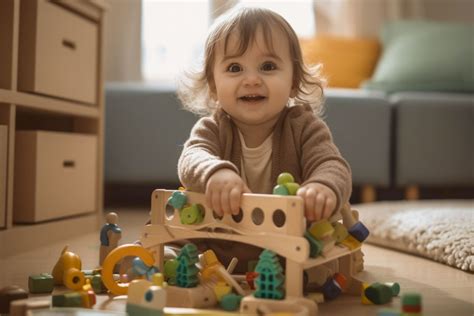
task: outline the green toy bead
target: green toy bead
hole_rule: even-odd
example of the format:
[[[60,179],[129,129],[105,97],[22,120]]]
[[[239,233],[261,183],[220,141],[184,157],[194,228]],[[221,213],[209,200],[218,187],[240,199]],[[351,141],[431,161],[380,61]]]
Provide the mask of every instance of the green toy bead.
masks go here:
[[[398,296],[398,295],[400,292],[400,287],[399,283],[395,282],[385,282],[384,284],[390,287],[393,296]]]
[[[274,195],[279,195],[286,196],[290,195],[288,190],[286,186],[284,185],[278,185],[274,187],[273,192]]]
[[[235,311],[239,309],[241,300],[242,300],[242,296],[234,294],[235,293],[229,293],[231,294],[224,295],[221,299],[220,304],[221,308],[227,311]]]
[[[164,275],[166,280],[169,285],[175,285],[176,283],[176,273],[179,262],[175,259],[170,259],[165,261],[164,268]]]
[[[279,175],[277,179],[277,184],[279,185],[283,185],[283,184],[295,182],[294,178],[290,173],[286,172],[284,172]]]
[[[203,220],[203,211],[199,205],[197,204],[192,204],[191,206],[187,206],[183,208],[180,212],[180,219],[182,224],[192,225],[201,223]]]
[[[378,305],[384,304],[390,302],[392,299],[392,291],[390,287],[386,285],[381,283],[375,282],[365,289],[365,294],[368,299],[375,304]]]
[[[297,192],[300,187],[301,186],[297,183],[293,182],[287,182],[289,183],[285,183],[284,185],[287,189],[289,193],[289,195],[293,195],[292,196],[296,195]]]

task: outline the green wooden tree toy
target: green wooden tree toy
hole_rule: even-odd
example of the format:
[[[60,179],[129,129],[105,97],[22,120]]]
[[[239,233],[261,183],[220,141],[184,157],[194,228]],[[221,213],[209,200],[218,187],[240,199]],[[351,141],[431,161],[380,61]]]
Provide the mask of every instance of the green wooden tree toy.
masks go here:
[[[196,287],[199,282],[198,276],[199,270],[196,264],[199,261],[197,248],[194,244],[190,243],[184,246],[181,250],[181,254],[177,257],[178,265],[176,272],[176,284],[180,287],[187,288]]]
[[[256,281],[257,289],[254,294],[254,297],[280,300],[285,298],[284,285],[284,279],[283,270],[276,253],[267,249],[260,254],[258,263],[255,270],[258,274]]]

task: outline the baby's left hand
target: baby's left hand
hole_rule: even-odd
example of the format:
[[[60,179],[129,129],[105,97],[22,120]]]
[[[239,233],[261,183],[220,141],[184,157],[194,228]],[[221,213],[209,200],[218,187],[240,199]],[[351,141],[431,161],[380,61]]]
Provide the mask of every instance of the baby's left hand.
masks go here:
[[[304,201],[305,215],[308,221],[316,221],[330,217],[334,210],[336,206],[337,199],[336,195],[332,189],[327,186],[320,183],[309,183],[302,187],[297,191],[297,196],[302,197]]]

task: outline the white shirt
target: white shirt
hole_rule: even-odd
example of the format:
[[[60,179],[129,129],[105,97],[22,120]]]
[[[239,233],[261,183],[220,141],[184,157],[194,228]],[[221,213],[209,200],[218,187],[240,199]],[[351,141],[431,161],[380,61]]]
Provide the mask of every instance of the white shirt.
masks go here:
[[[242,150],[241,173],[242,178],[253,193],[264,193],[271,194],[273,190],[271,179],[271,171],[272,165],[271,161],[272,151],[272,134],[267,137],[262,144],[254,148],[250,148],[246,146],[245,141],[242,134],[239,129],[239,134]]]

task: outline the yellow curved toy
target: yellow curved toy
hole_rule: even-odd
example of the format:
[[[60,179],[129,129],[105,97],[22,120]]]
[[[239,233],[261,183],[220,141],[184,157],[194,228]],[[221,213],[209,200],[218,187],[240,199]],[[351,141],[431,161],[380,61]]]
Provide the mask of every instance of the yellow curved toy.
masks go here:
[[[54,281],[55,285],[64,285],[68,288],[76,291],[81,289],[85,283],[85,278],[84,274],[81,270],[82,263],[80,257],[76,254],[72,252],[68,251],[68,246],[65,246],[61,253],[61,255],[58,260],[53,269],[52,274]]]
[[[126,295],[128,290],[128,283],[119,284],[114,281],[113,276],[113,270],[116,264],[123,258],[129,256],[137,256],[148,266],[152,266],[154,262],[154,259],[151,253],[141,246],[133,244],[126,244],[116,248],[110,252],[104,260],[102,266],[102,280],[105,286],[115,295]]]

